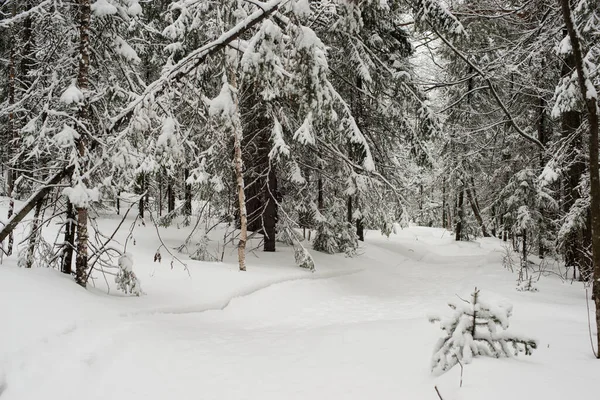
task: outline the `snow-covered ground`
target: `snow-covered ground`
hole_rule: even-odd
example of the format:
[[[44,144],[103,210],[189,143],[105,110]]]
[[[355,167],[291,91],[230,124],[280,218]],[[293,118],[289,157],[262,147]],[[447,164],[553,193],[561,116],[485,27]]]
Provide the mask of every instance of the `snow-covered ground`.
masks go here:
[[[585,293],[580,283],[561,282],[557,277],[541,277],[537,293],[516,291],[516,275],[502,267],[503,243],[495,239],[456,243],[448,232],[436,228],[410,227],[387,239],[376,232],[369,232],[359,257],[330,256],[314,252],[317,273],[295,268],[291,249],[281,246],[277,253],[249,253],[247,273],[237,271],[234,248],[226,249],[226,263],[197,262],[178,254],[187,265],[189,273],[163,251],[162,263],[152,262],[160,243],[151,224],[134,229],[135,245],[129,248],[146,295],[137,298],[106,291],[99,275],[96,288],[81,289],[70,278],[48,268],[18,269],[14,258],[6,258],[0,268],[0,400],[32,399],[216,399],[437,399],[436,384],[444,399],[478,400],[596,398],[600,365],[590,350]],[[432,350],[442,331],[426,319],[431,312],[446,313],[446,303],[457,295],[467,298],[475,286],[489,296],[515,305],[510,329],[539,340],[539,347],[532,356],[507,359],[477,358],[464,368],[463,387],[459,388],[459,366],[439,378],[429,373]],[[191,228],[160,229],[166,245],[179,246]],[[117,218],[102,218],[101,226],[108,228],[119,223]]]

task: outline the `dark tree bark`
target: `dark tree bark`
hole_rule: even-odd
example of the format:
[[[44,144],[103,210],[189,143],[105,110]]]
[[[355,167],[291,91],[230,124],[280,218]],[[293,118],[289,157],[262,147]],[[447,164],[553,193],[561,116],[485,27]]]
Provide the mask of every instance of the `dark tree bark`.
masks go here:
[[[464,193],[465,189],[464,184],[461,183],[458,195],[457,210],[457,218],[455,230],[455,241],[459,241],[463,240],[463,236],[464,202]]]
[[[66,207],[66,219],[64,240],[61,258],[61,272],[68,274],[72,274],[72,267],[73,253],[75,246],[76,218],[75,209],[71,203],[67,198]]]
[[[539,104],[538,131],[538,141],[545,146],[547,141],[546,138],[546,108],[547,104],[544,97],[540,95]],[[546,212],[543,206],[539,206],[539,212],[541,219],[540,224],[538,224],[539,228],[538,255],[540,258],[544,258],[546,250],[544,245],[545,227],[543,222],[546,217]],[[544,149],[539,149],[539,166],[540,174],[543,170],[545,165],[544,153],[545,155]]]
[[[241,103],[242,118],[244,130],[243,152],[246,182],[245,193],[246,205],[248,216],[248,230],[262,233],[264,238],[263,245],[263,251],[272,252],[276,250],[276,227],[278,219],[278,186],[276,168],[276,164],[270,160],[269,155],[271,148],[271,135],[273,123],[269,111],[268,105],[258,94],[258,87],[249,81]]]
[[[320,173],[318,174],[317,185],[317,207],[320,213],[324,210],[324,194],[323,183],[322,174]]]
[[[586,168],[584,160],[574,155],[580,152],[584,147],[581,135],[577,132],[582,123],[582,114],[579,110],[565,111],[561,116],[561,130],[563,138],[570,138],[571,136],[578,135],[568,141],[569,145],[568,151],[573,155],[574,160],[568,165],[563,183],[563,199],[562,208],[566,215],[580,197],[578,188],[581,178],[584,173]],[[578,231],[572,232],[567,236],[564,250],[565,266],[574,268],[573,269],[575,275],[578,270],[581,278],[585,275],[585,271],[590,269],[589,261],[582,257],[585,252],[584,242],[589,242],[591,238],[587,240],[583,237],[585,229],[579,229]],[[576,61],[574,55],[570,54],[565,58],[561,74],[564,76],[570,75],[575,68]]]
[[[598,102],[597,93],[595,97],[587,88],[586,81],[589,77],[588,72],[585,68],[583,60],[583,53],[570,8],[569,0],[560,0],[564,19],[571,42],[578,78],[579,87],[587,108],[589,127],[589,160],[590,182],[592,243],[593,265],[593,296],[595,301],[597,340],[597,348],[596,357],[600,360],[600,182],[599,159],[599,129]]]
[[[364,242],[364,226],[362,218],[357,218],[356,222],[356,226],[358,239],[359,240]]]
[[[78,0],[80,21],[79,28],[80,41],[79,56],[79,63],[77,81],[78,88],[85,94],[88,88],[90,55],[89,44],[90,16],[91,12],[90,5],[90,0]],[[77,244],[76,267],[76,282],[85,288],[87,277],[88,249],[88,211],[86,207],[77,207]],[[87,140],[87,134],[81,130],[77,145],[80,162],[86,163],[88,157]],[[88,121],[88,109],[86,100],[85,104],[81,106],[79,113],[80,122],[85,123]]]
[[[278,218],[277,193],[277,179],[274,164],[269,168],[268,179],[268,183],[266,197],[266,203],[263,217],[265,234],[264,232],[264,243],[263,250],[267,252],[274,252],[276,249],[276,226]]]
[[[188,217],[192,215],[192,194],[191,185],[187,184],[187,180],[189,176],[189,169],[186,168],[184,171],[184,201],[183,214]]]
[[[167,210],[169,214],[175,210],[175,193],[173,185],[173,182],[171,177],[167,177],[168,182],[167,185]]]
[[[442,183],[442,227],[446,230],[448,226],[447,223],[447,213],[446,209],[447,205],[446,194],[446,177],[444,177]]]
[[[15,103],[16,69],[15,51],[16,41],[14,32],[15,28],[11,26],[11,41],[9,54],[8,77],[8,103],[9,107],[14,107]],[[7,190],[9,198],[8,218],[10,219],[14,212],[15,203],[14,201],[15,179],[16,179],[14,167],[12,161],[9,165],[7,175]],[[14,111],[12,108],[8,115],[8,121],[9,139],[12,143],[16,138],[16,119]],[[9,235],[6,254],[10,256],[12,253],[14,242],[14,236],[12,230]],[[12,9],[12,15],[16,15],[16,4],[13,2]]]

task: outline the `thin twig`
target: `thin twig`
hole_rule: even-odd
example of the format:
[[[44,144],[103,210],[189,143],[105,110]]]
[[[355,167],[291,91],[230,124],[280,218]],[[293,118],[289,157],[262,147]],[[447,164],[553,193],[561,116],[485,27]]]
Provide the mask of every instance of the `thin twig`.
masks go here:
[[[586,303],[587,309],[588,327],[590,342],[593,354],[594,354],[595,358],[600,358],[598,353],[594,347],[592,332],[591,327],[590,313],[589,300],[589,295],[587,287],[585,288],[586,294]]]
[[[440,400],[444,400],[439,391],[437,387],[438,386],[434,386],[436,392]]]

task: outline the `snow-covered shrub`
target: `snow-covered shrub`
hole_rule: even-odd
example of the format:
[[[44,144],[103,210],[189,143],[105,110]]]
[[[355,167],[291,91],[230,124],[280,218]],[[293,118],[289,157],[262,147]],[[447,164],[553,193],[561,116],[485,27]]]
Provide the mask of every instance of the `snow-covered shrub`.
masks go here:
[[[358,249],[358,237],[356,233],[356,229],[353,224],[345,222],[347,223],[339,223],[339,233],[337,239],[338,251],[345,254],[350,257],[355,256]]]
[[[294,255],[296,264],[298,267],[307,269],[313,272],[315,271],[315,267],[313,258],[307,250],[307,249],[302,246],[298,246],[294,248]]]
[[[358,238],[355,231],[355,227],[351,224],[344,221],[341,222],[333,220],[329,220],[320,222],[317,227],[316,234],[313,244],[315,250],[329,254],[340,253],[344,253],[350,256],[355,255],[358,248]]]
[[[538,288],[533,284],[533,276],[530,276],[526,279],[521,279],[521,274],[517,283],[517,288],[516,286],[517,291],[522,291],[537,292]]]
[[[206,261],[213,262],[219,260],[215,256],[208,251],[208,241],[209,241],[208,237],[205,233],[200,239],[196,246],[196,248],[194,252],[190,254],[190,258],[194,260],[201,261]]]
[[[446,318],[430,317],[430,322],[439,322],[441,329],[445,332],[445,336],[439,340],[435,347],[432,362],[432,373],[441,374],[449,370],[459,362],[466,364],[471,362],[474,356],[507,357],[523,352],[529,356],[537,346],[536,341],[526,337],[512,334],[506,331],[510,325],[508,320],[512,313],[512,305],[494,305],[481,299],[479,290],[475,288],[470,302],[461,299],[449,303],[449,307],[454,311],[452,315]]]
[[[132,294],[136,296],[140,296],[143,292],[141,288],[140,281],[136,276],[132,269],[133,263],[132,257],[130,253],[125,253],[119,257],[118,261],[118,265],[119,271],[115,279],[116,284],[118,289],[121,290],[127,294]]]
[[[326,221],[322,221],[317,226],[315,238],[313,242],[313,248],[314,250],[329,254],[334,254],[337,249],[337,243],[335,235],[330,224]]]

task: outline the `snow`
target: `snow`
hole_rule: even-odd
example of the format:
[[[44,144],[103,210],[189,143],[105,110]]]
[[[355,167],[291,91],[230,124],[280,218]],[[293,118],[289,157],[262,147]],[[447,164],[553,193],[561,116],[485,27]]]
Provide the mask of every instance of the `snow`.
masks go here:
[[[141,6],[138,1],[134,1],[136,0],[132,1],[127,11],[128,14],[132,16],[137,16],[141,15],[143,11]]]
[[[543,170],[541,174],[538,179],[546,184],[550,184],[558,180],[559,176],[552,166],[548,165],[545,165]]]
[[[168,148],[174,146],[176,143],[176,134],[175,136],[176,128],[176,123],[174,119],[170,117],[166,117],[163,123],[163,126],[161,130],[161,133],[157,139],[156,143],[157,147],[163,147]]]
[[[309,0],[296,0],[293,6],[293,10],[295,15],[300,18],[305,18],[309,17],[311,13],[310,2]]]
[[[224,81],[222,87],[218,96],[210,101],[209,114],[212,116],[232,116],[235,112],[236,108],[233,99],[230,87],[224,77]]]
[[[75,103],[75,104],[79,104],[83,102],[85,98],[83,92],[73,84],[66,89],[60,97],[60,101],[68,105]]]
[[[567,34],[561,41],[558,46],[557,49],[557,54],[560,55],[567,55],[571,53],[572,51],[572,47],[571,43],[570,38]]]
[[[88,188],[81,182],[79,182],[73,186],[63,189],[63,194],[68,197],[71,203],[76,207],[87,208],[91,203],[99,200],[99,192],[97,188]]]
[[[126,59],[136,64],[141,62],[141,60],[137,54],[137,53],[123,38],[117,37],[115,41],[116,52],[122,56]]]
[[[308,144],[315,145],[315,140],[314,136],[312,132],[312,120],[313,122],[312,112],[309,112],[304,120],[302,124],[296,131],[293,136],[293,139],[304,145]]]
[[[117,13],[117,8],[106,0],[96,0],[91,6],[91,10],[94,15],[98,17],[108,16],[109,15],[113,15]]]
[[[577,283],[563,282],[552,276],[540,278],[537,293],[515,291],[516,276],[502,267],[502,242],[491,237],[474,242],[456,242],[442,229],[410,226],[387,239],[374,231],[367,232],[366,241],[356,258],[310,252],[315,261],[316,273],[294,267],[294,249],[279,244],[277,253],[248,253],[248,272],[237,271],[235,246],[226,247],[224,263],[195,261],[173,250],[186,264],[190,275],[162,249],[162,263],[152,261],[159,244],[154,226],[137,224],[127,251],[136,264],[127,264],[143,282],[145,295],[133,297],[107,291],[102,276],[96,273],[88,291],[74,284],[71,278],[49,268],[17,269],[15,257],[5,258],[0,270],[0,315],[0,390],[3,400],[56,399],[264,399],[438,399],[433,386],[437,386],[445,400],[500,400],[542,398],[548,400],[595,397],[600,363],[593,358],[589,343],[584,289]],[[438,378],[430,373],[430,359],[441,331],[427,321],[427,314],[447,312],[447,302],[460,296],[467,299],[475,286],[485,294],[489,305],[514,304],[509,328],[539,340],[539,348],[530,356],[501,359],[476,358],[464,369],[463,388],[459,387],[460,368],[456,367]],[[159,228],[164,241],[171,250],[183,242],[191,227]],[[121,220],[107,213],[97,221],[107,232]],[[212,246],[224,232],[220,229],[210,237]],[[5,215],[7,200],[0,198],[0,215]],[[16,243],[24,239],[27,229],[17,232]],[[116,238],[121,242],[129,233],[122,231]],[[258,239],[251,239],[248,248],[258,245]]]
[[[53,139],[57,146],[62,147],[74,147],[76,141],[80,136],[76,130],[69,126],[65,124],[62,130],[53,137]]]

